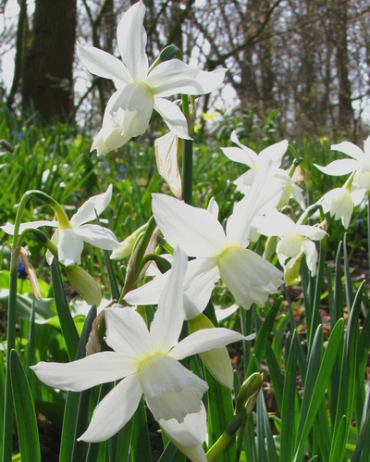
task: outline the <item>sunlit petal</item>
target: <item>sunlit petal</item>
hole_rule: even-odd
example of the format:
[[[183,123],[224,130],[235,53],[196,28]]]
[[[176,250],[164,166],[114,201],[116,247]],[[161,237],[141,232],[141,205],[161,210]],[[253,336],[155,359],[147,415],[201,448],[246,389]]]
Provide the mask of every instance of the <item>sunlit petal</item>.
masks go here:
[[[186,87],[193,85],[197,76],[200,72],[200,69],[192,67],[185,63],[177,59],[173,59],[162,63],[161,63],[150,72],[147,79],[148,83],[154,91],[155,95],[159,97],[166,97],[182,93],[189,94]],[[199,84],[198,87],[201,91],[201,87]]]
[[[36,221],[27,223],[22,223],[19,227],[19,234],[20,234],[27,229],[35,229],[39,228],[43,226],[52,227],[57,227],[58,225],[58,221],[52,220],[38,220],[40,221]],[[10,235],[14,235],[14,224],[8,223],[6,223],[6,224],[0,227],[3,231]]]
[[[219,253],[222,249],[226,240],[222,226],[212,214],[206,210],[190,206],[176,199],[169,196],[158,194],[153,194],[152,205],[153,213],[157,223],[168,242],[174,247],[179,246],[185,251],[188,256],[207,257],[213,257]]]
[[[36,365],[30,367],[41,381],[52,387],[68,391],[79,391],[87,389],[99,384],[118,380],[135,371],[134,363],[118,353],[112,352],[104,352],[91,355],[79,360],[67,363],[54,363],[40,362]]]
[[[192,139],[189,135],[187,122],[185,116],[176,104],[165,99],[156,97],[154,99],[154,109],[159,113],[170,130],[180,138],[185,139]]]
[[[121,88],[132,81],[132,77],[124,64],[112,55],[100,49],[93,47],[83,47],[77,43],[77,55],[80,60],[89,71],[93,74],[103,78],[112,79],[114,82],[117,88]]]
[[[350,142],[346,141],[343,142],[335,145],[331,145],[331,150],[334,150],[342,152],[352,158],[360,162],[364,159],[364,152],[356,145]]]
[[[151,350],[151,339],[146,325],[140,314],[130,308],[119,308],[113,307],[105,310],[106,321],[107,327],[106,342],[111,348],[120,353],[136,358],[141,356],[145,356],[146,352]]]
[[[73,227],[76,227],[88,222],[96,219],[96,216],[99,216],[108,206],[111,200],[112,194],[112,185],[109,185],[106,192],[98,195],[93,196],[86,201],[71,218],[70,222]]]
[[[245,338],[242,334],[232,330],[223,328],[215,328],[213,329],[203,329],[189,335],[179,342],[171,351],[169,355],[178,360],[184,359],[185,357],[205,351],[217,348],[220,348],[228,344],[242,340],[250,340],[254,338],[255,334]]]
[[[146,77],[148,69],[148,62],[145,50],[147,39],[147,35],[143,25],[143,22],[146,8],[141,0],[128,9],[120,21],[117,28],[117,41],[119,50],[123,61],[127,67],[133,80],[144,80]]]
[[[288,143],[287,139],[282,141],[274,144],[262,150],[259,155],[259,160],[265,162],[272,161],[280,166],[282,159],[288,148]]]
[[[168,281],[160,296],[156,313],[150,327],[150,333],[152,341],[152,348],[160,350],[168,351],[177,341],[182,329],[184,319],[183,300],[183,282],[187,267],[187,255],[179,248],[177,248],[174,255],[173,264]],[[166,335],[162,334],[166,331]]]
[[[75,233],[83,238],[84,241],[98,248],[106,250],[111,250],[115,249],[119,247],[119,243],[116,237],[112,231],[99,225],[85,224],[75,229]]]
[[[75,233],[73,229],[59,229],[58,248],[58,258],[59,262],[66,266],[74,264],[78,261],[83,250],[83,239]]]
[[[78,441],[82,441],[94,443],[106,440],[118,432],[130,419],[138,407],[142,393],[140,386],[137,379],[137,374],[126,377],[112,389],[97,406],[94,411],[91,422],[85,433],[78,438]]]
[[[328,175],[335,176],[339,176],[347,174],[353,172],[359,168],[359,164],[357,161],[350,159],[339,159],[341,160],[336,160],[332,162],[326,166],[322,166],[315,164],[313,165],[317,168],[322,172]]]
[[[173,418],[182,423],[187,414],[199,412],[201,407],[201,397],[208,388],[208,384],[188,370],[172,357],[156,355],[143,363],[140,370],[139,375],[140,384],[145,396],[148,405],[156,420],[162,419],[167,420]]]

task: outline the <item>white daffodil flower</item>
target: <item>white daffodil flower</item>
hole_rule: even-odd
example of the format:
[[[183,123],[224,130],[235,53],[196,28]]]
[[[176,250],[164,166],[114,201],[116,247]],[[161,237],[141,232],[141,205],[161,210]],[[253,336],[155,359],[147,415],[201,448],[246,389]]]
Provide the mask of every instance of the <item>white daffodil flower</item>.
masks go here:
[[[105,193],[94,196],[88,199],[69,220],[60,206],[54,210],[58,220],[43,220],[21,224],[19,230],[20,233],[27,229],[35,229],[44,226],[57,228],[51,239],[52,243],[58,248],[58,261],[65,266],[73,265],[79,261],[83,248],[83,243],[87,242],[99,248],[107,250],[112,250],[119,247],[119,243],[112,231],[99,225],[85,224],[95,219],[107,208],[112,196],[112,185],[110,185]],[[1,227],[5,232],[12,235],[14,232],[14,225],[7,224]],[[46,251],[46,255],[47,263],[52,264],[53,256],[50,251]]]
[[[341,219],[343,225],[347,230],[349,225],[353,211],[353,208],[361,203],[366,193],[366,189],[359,189],[353,183],[350,190],[344,186],[340,188],[336,188],[323,195],[319,202],[322,204],[324,212],[328,213],[337,220]]]
[[[191,95],[200,95],[214,91],[223,81],[226,70],[222,69],[211,72],[205,72],[190,66],[177,59],[156,63],[149,67],[147,56],[145,52],[147,37],[143,24],[145,9],[144,3],[140,1],[127,10],[118,25],[117,32],[117,42],[122,61],[103,51],[93,47],[85,48],[81,46],[77,46],[77,52],[80,59],[90,72],[101,77],[113,80],[117,89],[108,102],[105,112],[102,129],[94,139],[92,149],[97,149],[99,154],[104,154],[125,144],[130,138],[143,134],[147,128],[153,109],[159,113],[171,131],[181,138],[190,139],[186,119],[177,105],[164,98],[181,93]]]
[[[98,442],[110,438],[128,422],[136,410],[142,395],[155,418],[174,442],[188,448],[190,452],[199,450],[206,434],[206,421],[201,398],[208,387],[206,383],[183,366],[178,362],[188,356],[216,348],[222,347],[231,342],[251,339],[237,332],[222,328],[209,329],[193,333],[178,343],[183,323],[183,307],[182,286],[187,264],[187,256],[178,248],[175,253],[172,271],[167,285],[162,293],[149,331],[141,315],[130,308],[114,307],[105,310],[107,331],[106,342],[114,351],[97,353],[76,361],[64,364],[41,362],[32,367],[38,378],[50,386],[64,390],[79,391],[87,389],[99,384],[123,379],[98,405],[93,414],[89,427],[79,440],[90,442]],[[207,460],[203,458],[193,460]]]
[[[316,272],[317,257],[318,257],[316,246],[312,241],[320,240],[326,236],[326,232],[318,227],[306,225],[297,224],[289,217],[277,211],[274,211],[264,216],[260,216],[255,219],[254,223],[257,227],[259,232],[266,236],[277,236],[280,238],[276,250],[280,263],[286,268],[292,267],[297,260],[300,259],[303,253],[306,255],[306,259],[307,265],[310,270],[312,275],[315,276]]]
[[[258,170],[265,167],[271,161],[275,167],[274,180],[285,186],[281,193],[281,206],[285,205],[291,196],[300,204],[302,208],[305,208],[304,201],[301,188],[295,183],[286,171],[280,168],[282,159],[288,148],[288,141],[286,140],[276,143],[264,149],[258,154],[254,151],[241,143],[235,131],[233,131],[229,139],[239,147],[233,147],[221,148],[224,153],[230,160],[247,165],[250,169],[242,175],[234,182],[240,191],[245,193],[245,187],[251,185]]]
[[[339,176],[355,172],[354,179],[354,183],[357,184],[360,189],[365,189],[368,193],[370,190],[370,135],[364,143],[364,152],[355,144],[346,141],[336,145],[332,145],[330,149],[342,152],[352,159],[339,159],[332,162],[326,166],[321,166],[314,163],[315,167],[324,173],[333,176]]]
[[[273,197],[270,197],[269,182],[272,178],[264,168],[256,176],[248,196],[234,206],[233,214],[229,217],[226,228],[226,233],[217,219],[211,211],[192,207],[171,197],[159,194],[153,194],[152,207],[155,219],[166,239],[172,247],[181,246],[190,257],[196,257],[191,266],[193,282],[202,281],[203,286],[200,291],[205,299],[209,299],[215,280],[221,277],[235,298],[237,303],[247,309],[255,302],[263,306],[269,294],[275,293],[282,282],[282,273],[261,257],[250,250],[246,249],[249,243],[249,236],[253,218],[270,204],[276,205],[277,195],[272,191]]]

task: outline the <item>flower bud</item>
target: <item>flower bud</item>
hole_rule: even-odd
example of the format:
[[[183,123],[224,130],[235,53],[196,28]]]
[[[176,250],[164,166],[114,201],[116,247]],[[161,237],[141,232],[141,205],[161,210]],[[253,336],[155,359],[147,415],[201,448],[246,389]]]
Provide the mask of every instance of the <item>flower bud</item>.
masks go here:
[[[230,359],[226,346],[221,348],[213,349],[199,354],[204,364],[216,380],[227,388],[231,389],[233,386],[233,373]],[[202,313],[188,321],[189,332],[192,333],[202,329],[214,328],[215,327],[211,321]]]
[[[91,275],[84,270],[80,266],[76,265],[71,265],[64,268],[68,279],[73,287],[76,291],[88,304],[98,306],[100,305],[102,298],[101,289]]]
[[[263,383],[263,374],[255,372],[245,380],[241,386],[237,399],[236,404],[236,412],[237,414],[246,412],[247,416],[251,413],[257,399],[259,391],[262,387]]]

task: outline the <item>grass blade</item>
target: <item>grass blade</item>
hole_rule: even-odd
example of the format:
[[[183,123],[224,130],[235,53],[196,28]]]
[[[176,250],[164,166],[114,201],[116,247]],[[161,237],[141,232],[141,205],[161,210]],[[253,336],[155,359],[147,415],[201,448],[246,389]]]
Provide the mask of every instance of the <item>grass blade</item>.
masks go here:
[[[39,442],[39,437],[36,418],[31,392],[23,367],[16,351],[12,350],[10,354],[10,369],[13,398],[20,448],[22,462],[37,462],[41,461],[40,447]]]

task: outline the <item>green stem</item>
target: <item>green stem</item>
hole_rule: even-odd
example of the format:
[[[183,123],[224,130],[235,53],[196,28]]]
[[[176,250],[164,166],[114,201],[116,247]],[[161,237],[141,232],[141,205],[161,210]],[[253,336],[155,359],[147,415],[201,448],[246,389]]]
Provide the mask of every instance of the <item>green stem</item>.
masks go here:
[[[370,268],[370,192],[368,192],[368,231],[367,235],[368,247],[368,258],[369,270]]]
[[[186,204],[192,204],[193,171],[192,158],[193,144],[192,140],[183,140],[183,149],[182,172],[182,197]],[[189,131],[189,135],[192,132],[190,120],[189,101],[188,95],[182,95],[182,109],[186,119],[188,123]]]

